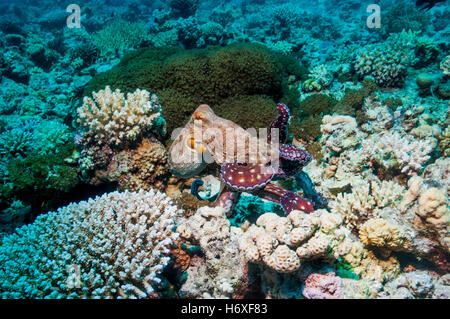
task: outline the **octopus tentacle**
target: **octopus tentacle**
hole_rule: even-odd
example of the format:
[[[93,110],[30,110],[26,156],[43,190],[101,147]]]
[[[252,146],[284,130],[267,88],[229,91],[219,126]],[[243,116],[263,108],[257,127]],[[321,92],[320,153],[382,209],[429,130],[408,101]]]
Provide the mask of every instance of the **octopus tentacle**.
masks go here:
[[[195,196],[196,198],[200,200],[204,200],[199,194],[199,189],[204,183],[201,179],[197,179],[193,181],[191,185],[191,194]]]
[[[273,170],[270,166],[266,166],[262,164],[230,163],[224,163],[221,168],[221,175],[222,179],[228,187],[235,191],[242,192],[251,192],[265,187],[273,177],[275,175]]]
[[[312,156],[304,150],[299,148],[295,145],[287,144],[288,145],[283,145],[279,147],[280,164],[280,168],[279,173],[280,177],[289,176],[293,176],[297,174],[305,166],[312,160]]]
[[[279,129],[279,141],[280,143],[284,143],[286,141],[288,132],[289,120],[291,116],[289,108],[285,104],[281,103],[277,103],[277,109],[278,115],[272,122],[269,129],[268,140],[268,142],[271,142],[272,135],[272,129],[276,129],[275,128]]]
[[[316,209],[320,208],[324,208],[328,205],[328,201],[327,200],[323,195],[316,191],[314,184],[309,176],[306,172],[301,171],[296,174],[295,177],[296,182],[298,183],[303,190],[304,193],[306,197],[312,200]]]
[[[241,193],[237,192],[227,191],[225,191],[220,194],[221,195],[217,198],[216,205],[221,207],[224,208],[225,214],[228,215],[232,210],[238,201],[240,197]]]
[[[288,214],[292,211],[295,210],[299,210],[303,211],[307,213],[310,213],[314,211],[314,207],[312,201],[311,201],[300,196],[292,192],[288,192],[280,199],[280,203],[284,210],[286,214]]]

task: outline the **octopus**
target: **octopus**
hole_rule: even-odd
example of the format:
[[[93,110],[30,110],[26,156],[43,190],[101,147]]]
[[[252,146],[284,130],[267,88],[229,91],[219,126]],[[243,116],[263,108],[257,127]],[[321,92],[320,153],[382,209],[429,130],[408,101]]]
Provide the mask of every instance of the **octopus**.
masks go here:
[[[220,194],[212,199],[216,205],[223,207],[226,213],[230,213],[243,192],[280,204],[286,214],[294,210],[300,210],[308,213],[327,205],[327,200],[315,190],[314,185],[309,177],[302,169],[312,160],[312,156],[302,149],[292,144],[286,144],[288,133],[288,127],[291,116],[289,108],[284,103],[277,103],[277,116],[270,125],[266,140],[259,139],[234,123],[216,116],[208,105],[201,105],[194,113],[191,119],[186,126],[175,139],[169,151],[169,166],[172,173],[177,176],[186,178],[195,176],[206,167],[208,158],[220,165],[220,176],[222,185]],[[294,179],[303,191],[305,198],[296,193],[285,189],[274,182],[285,179]],[[247,153],[239,155],[239,142],[237,147],[228,148],[223,142],[232,140],[240,141]],[[198,193],[199,187],[204,183],[198,179],[192,183],[191,193],[199,199],[204,200]],[[235,133],[232,137],[228,135],[226,139],[220,138],[230,131]],[[207,130],[218,133],[218,135],[204,133]],[[273,164],[274,154],[278,160],[277,165]],[[204,134],[195,134],[195,130],[201,130]],[[252,148],[253,144],[267,147]],[[274,150],[273,145],[280,146]]]

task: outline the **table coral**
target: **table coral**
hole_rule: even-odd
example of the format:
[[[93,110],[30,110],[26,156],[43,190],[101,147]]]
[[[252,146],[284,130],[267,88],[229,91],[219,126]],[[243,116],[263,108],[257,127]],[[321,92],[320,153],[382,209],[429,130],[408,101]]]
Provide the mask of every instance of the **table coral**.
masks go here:
[[[39,216],[34,224],[17,229],[17,234],[5,237],[0,248],[0,259],[3,266],[0,272],[2,296],[12,298],[145,298],[154,292],[152,285],[159,282],[158,276],[168,261],[169,246],[179,235],[173,231],[173,222],[177,209],[164,194],[153,191],[147,192],[141,191],[137,193],[113,193],[61,208],[58,211]]]

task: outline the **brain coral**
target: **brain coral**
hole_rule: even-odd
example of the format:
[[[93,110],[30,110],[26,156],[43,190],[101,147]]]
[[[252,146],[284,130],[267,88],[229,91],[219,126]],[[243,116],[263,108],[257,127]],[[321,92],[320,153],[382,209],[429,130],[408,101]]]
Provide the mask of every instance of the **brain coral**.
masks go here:
[[[152,285],[159,282],[158,276],[168,261],[169,246],[179,235],[173,231],[173,222],[177,209],[166,195],[153,191],[147,192],[142,191],[135,193],[110,193],[85,202],[70,205],[53,212],[38,217],[34,224],[18,229],[16,234],[4,238],[0,250],[0,298],[146,298],[154,292]]]
[[[178,127],[183,127],[198,104],[209,104],[216,111],[221,110],[224,117],[228,109],[227,98],[233,98],[230,108],[230,113],[236,112],[234,105],[244,105],[249,100],[244,97],[256,95],[264,96],[277,101],[281,99],[283,95],[282,81],[283,71],[283,60],[264,46],[255,44],[235,44],[224,48],[211,47],[204,49],[178,51],[178,49],[160,48],[159,52],[152,48],[139,50],[124,57],[118,65],[109,71],[98,75],[90,82],[84,91],[84,95],[89,95],[94,91],[101,89],[108,85],[114,89],[119,88],[124,91],[131,92],[138,88],[148,90],[157,94],[163,106],[162,114],[168,125],[169,132]],[[261,110],[255,108],[255,112],[265,113],[267,109]],[[266,107],[267,103],[260,102],[259,105]],[[236,121],[243,126],[249,125]],[[263,125],[269,126],[270,122]]]

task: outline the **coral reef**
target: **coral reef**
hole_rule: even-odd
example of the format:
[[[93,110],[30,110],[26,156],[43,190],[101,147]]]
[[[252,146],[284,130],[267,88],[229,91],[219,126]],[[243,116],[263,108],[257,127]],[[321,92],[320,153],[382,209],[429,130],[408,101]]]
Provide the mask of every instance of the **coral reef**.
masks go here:
[[[450,299],[449,122],[450,77],[449,26],[450,12],[447,1],[376,1],[382,10],[380,28],[364,3],[352,0],[305,1],[254,0],[82,1],[80,20],[53,0],[0,3],[0,298],[187,298],[432,299]]]
[[[144,298],[153,294],[159,281],[158,276],[169,261],[168,253],[170,245],[179,235],[172,231],[173,222],[177,209],[164,194],[152,191],[148,192],[141,191],[137,193],[110,193],[89,201],[71,205],[39,217],[33,225],[18,229],[17,233],[2,239],[3,243],[0,247],[0,259],[4,266],[0,272],[2,297],[7,298]]]

